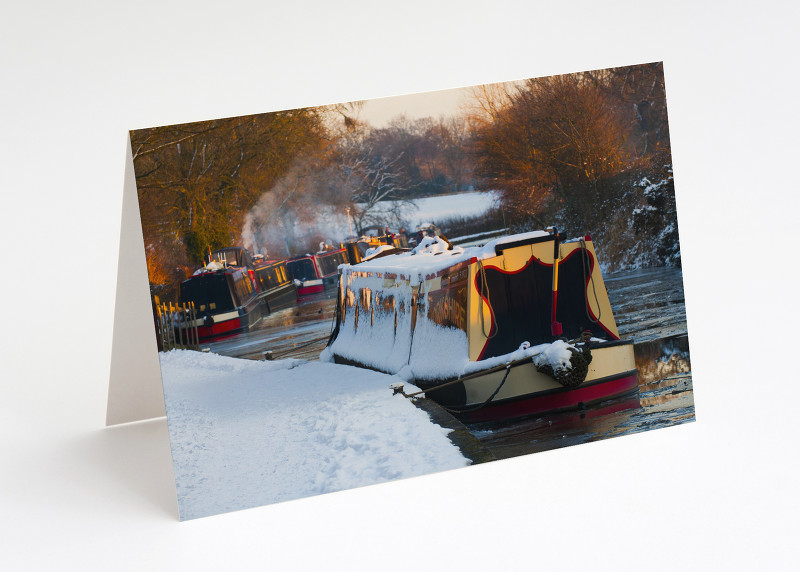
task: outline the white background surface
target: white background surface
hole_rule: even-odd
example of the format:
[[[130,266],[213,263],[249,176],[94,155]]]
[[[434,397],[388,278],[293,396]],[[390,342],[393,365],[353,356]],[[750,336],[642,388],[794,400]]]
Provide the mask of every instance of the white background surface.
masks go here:
[[[80,6],[35,2],[4,6],[0,20],[0,241],[2,256],[0,347],[0,567],[6,570],[245,569],[600,569],[776,569],[793,567],[797,509],[797,368],[777,357],[796,355],[796,265],[792,231],[797,223],[797,7],[796,3],[686,2],[543,2],[522,7],[510,2],[309,2],[290,4],[143,1],[134,3],[82,2]],[[657,60],[665,63],[697,411],[697,423],[457,471],[182,523],[177,522],[166,426],[163,421],[104,430],[126,130],[136,128]]]

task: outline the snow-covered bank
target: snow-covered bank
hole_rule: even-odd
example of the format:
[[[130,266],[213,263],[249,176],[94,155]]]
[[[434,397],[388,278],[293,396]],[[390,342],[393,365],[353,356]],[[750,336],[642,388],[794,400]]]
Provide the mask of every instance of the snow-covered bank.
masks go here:
[[[449,431],[430,422],[428,415],[399,395],[393,396],[388,386],[398,379],[376,372],[339,365],[288,360],[260,362],[178,350],[160,355],[179,506],[181,519],[189,519],[466,466],[469,462],[446,436]]]
[[[449,218],[480,216],[496,205],[499,199],[499,193],[495,191],[473,191],[462,193],[421,198],[413,201],[414,208],[407,209],[405,215],[409,229],[413,229],[424,222],[440,222]],[[398,206],[396,201],[386,201],[376,204],[375,213],[391,218],[390,214]]]
[[[674,184],[671,167],[666,165],[663,173],[651,173],[651,180],[643,175],[632,179],[628,176],[620,177],[615,194],[606,199],[598,211],[601,218],[581,231],[591,233],[600,252],[600,264],[604,273],[665,266],[681,267],[681,257]]]

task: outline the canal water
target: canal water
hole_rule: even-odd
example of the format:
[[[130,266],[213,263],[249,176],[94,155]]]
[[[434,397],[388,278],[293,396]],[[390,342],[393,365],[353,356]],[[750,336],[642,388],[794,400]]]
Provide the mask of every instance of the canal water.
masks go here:
[[[269,356],[273,359],[292,358],[315,360],[326,345],[331,332],[335,308],[336,289],[331,289],[325,292],[305,298],[296,305],[275,312],[265,317],[250,331],[204,345],[209,348],[211,352],[226,356],[253,359],[264,359],[264,352],[270,352]]]
[[[585,410],[547,415],[498,424],[475,424],[467,427],[496,458],[505,458],[691,422],[695,419],[690,358],[681,270],[674,268],[653,268],[608,274],[605,281],[621,337],[634,340],[636,365],[639,372],[639,390],[637,395],[605,402]],[[218,354],[253,359],[263,359],[266,350],[274,360],[289,357],[314,360],[325,346],[331,330],[335,306],[335,291],[331,290],[266,317],[251,331],[207,345],[211,351]]]

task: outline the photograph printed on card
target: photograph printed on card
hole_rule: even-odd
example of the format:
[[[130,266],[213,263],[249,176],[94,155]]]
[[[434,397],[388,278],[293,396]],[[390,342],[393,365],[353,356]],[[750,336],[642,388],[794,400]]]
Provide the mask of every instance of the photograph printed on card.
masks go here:
[[[689,422],[695,419],[663,64],[651,63],[443,91],[132,130],[130,137],[181,520],[190,519],[445,470]]]

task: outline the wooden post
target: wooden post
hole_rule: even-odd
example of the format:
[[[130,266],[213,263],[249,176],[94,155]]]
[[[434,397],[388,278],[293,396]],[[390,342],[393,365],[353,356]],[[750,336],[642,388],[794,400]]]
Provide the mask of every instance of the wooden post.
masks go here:
[[[164,347],[165,351],[170,350],[170,340],[166,326],[167,305],[165,302],[162,306],[161,322],[162,332],[162,338],[164,341]]]
[[[162,345],[164,351],[168,351],[170,348],[170,342],[167,331],[165,327],[166,313],[167,312],[165,303],[162,303],[159,308],[159,325],[161,329]]]
[[[180,346],[184,347],[189,344],[184,344],[184,341],[189,341],[184,339],[184,327],[185,323],[184,320],[185,316],[184,312],[185,310],[185,306],[181,306],[179,309],[179,318],[178,322],[179,326]]]
[[[175,343],[175,334],[173,326],[173,309],[171,301],[169,304],[169,311],[167,312],[165,324],[170,340],[170,349],[174,349]]]
[[[159,350],[162,351],[164,350],[163,330],[161,326],[161,312],[160,305],[157,301],[155,309],[156,311],[156,322],[157,334]]]
[[[172,337],[171,328],[169,328],[169,308],[166,303],[164,306],[164,311],[163,320],[162,324],[164,329],[165,335],[167,342],[167,349],[172,349]]]
[[[168,329],[171,335],[172,346],[173,348],[176,341],[174,327],[174,313],[173,304],[170,300],[169,305],[169,318]]]
[[[200,346],[199,341],[199,330],[197,324],[197,313],[196,308],[193,301],[191,302],[192,312],[192,321],[196,348],[199,349]]]
[[[189,328],[190,346],[191,344],[192,349],[196,349],[195,339],[194,324],[194,319],[193,315],[194,313],[193,306],[193,302],[190,301],[188,304]]]
[[[188,309],[186,303],[183,303],[183,312],[182,310],[183,320],[184,335],[185,337],[187,350],[191,345],[189,332],[188,313]]]

